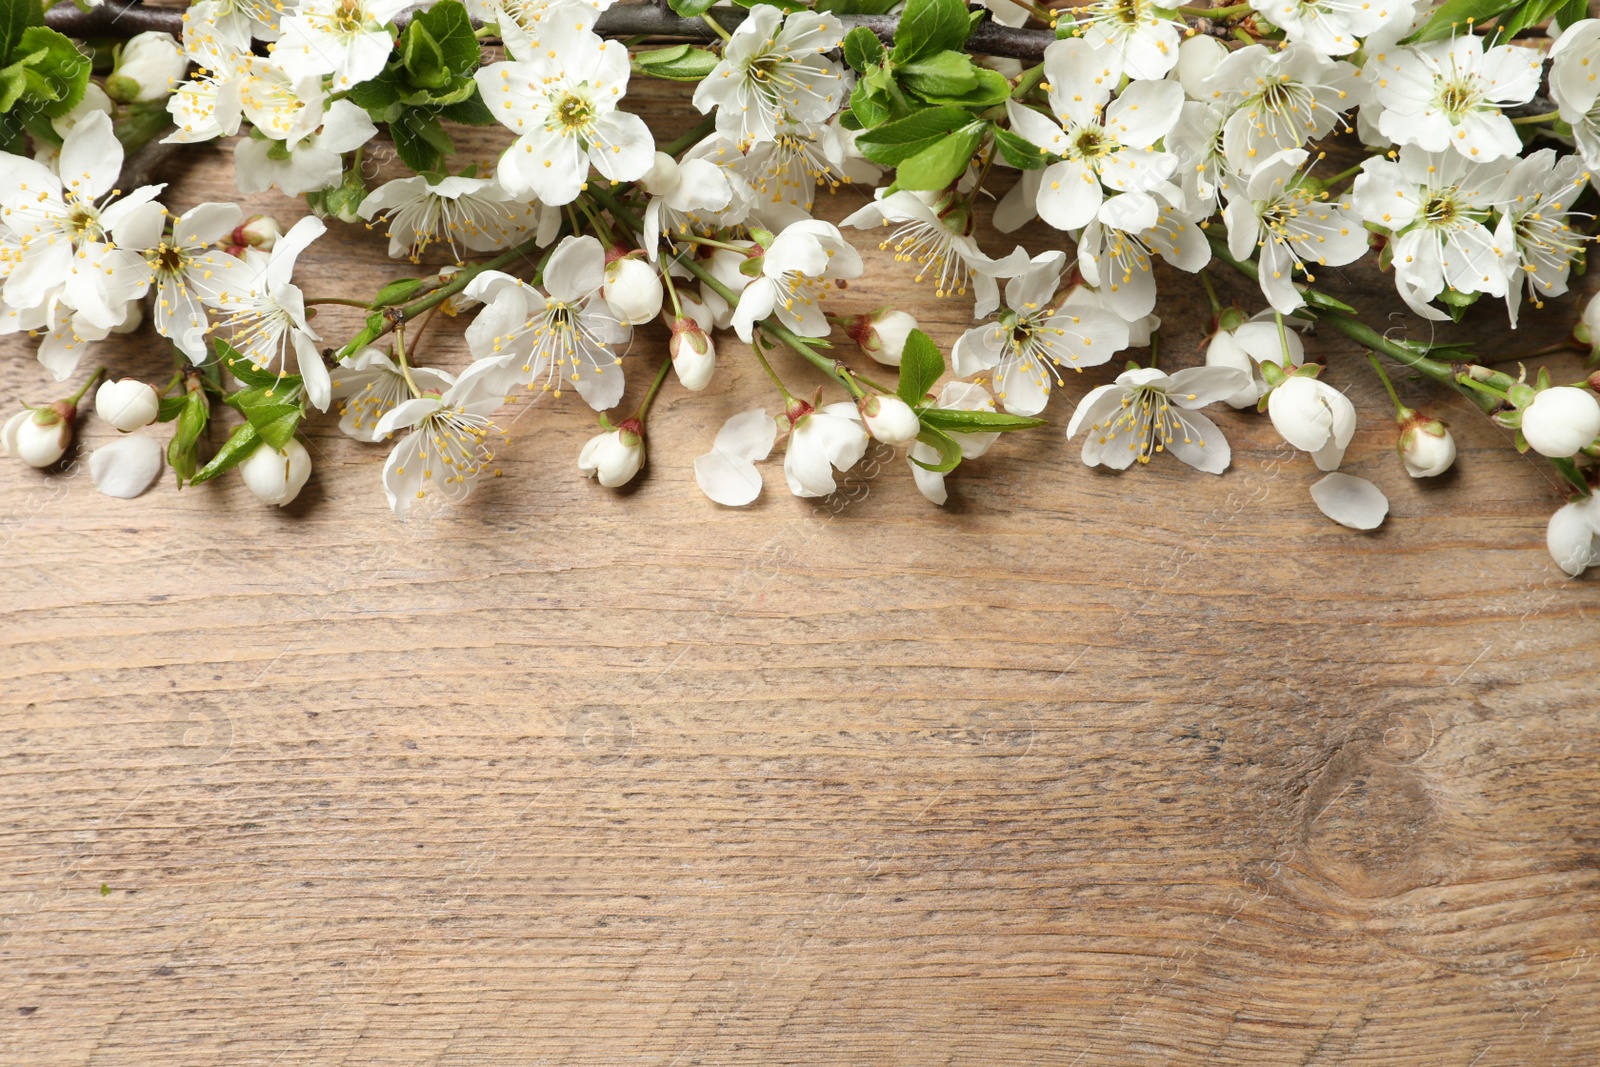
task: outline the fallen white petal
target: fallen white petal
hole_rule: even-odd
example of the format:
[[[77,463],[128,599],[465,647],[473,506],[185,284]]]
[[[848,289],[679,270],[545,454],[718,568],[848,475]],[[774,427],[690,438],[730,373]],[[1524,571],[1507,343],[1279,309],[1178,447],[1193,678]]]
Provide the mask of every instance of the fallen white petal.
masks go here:
[[[1385,520],[1389,507],[1388,499],[1377,486],[1365,479],[1342,473],[1329,473],[1311,487],[1310,493],[1319,508],[1327,517],[1344,526],[1360,530],[1374,530]]]
[[[696,458],[693,464],[697,483],[709,498],[720,504],[732,507],[748,505],[760,495],[763,485],[760,473],[750,461],[741,456],[729,455],[719,450]]]
[[[163,447],[154,439],[142,436],[128,436],[109,443],[95,450],[88,461],[94,486],[103,494],[122,499],[130,499],[138,496],[150,487],[161,473]]]

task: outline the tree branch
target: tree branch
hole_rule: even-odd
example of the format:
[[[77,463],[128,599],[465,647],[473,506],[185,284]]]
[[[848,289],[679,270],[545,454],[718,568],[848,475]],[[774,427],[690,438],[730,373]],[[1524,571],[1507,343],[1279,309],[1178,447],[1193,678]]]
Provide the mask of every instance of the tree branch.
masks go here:
[[[162,31],[181,38],[183,10],[109,1],[101,6],[82,12],[71,4],[58,4],[46,13],[46,25],[66,35],[81,38],[127,38],[146,31]],[[641,3],[615,6],[600,16],[595,27],[599,35],[615,38],[640,36],[691,41],[715,40],[715,31],[701,19],[685,19],[674,14],[664,5]],[[1011,28],[987,20],[976,27],[965,44],[970,54],[1039,61],[1046,47],[1056,39],[1052,30]],[[847,30],[860,26],[870,28],[885,43],[892,42],[899,17],[892,16],[835,15]],[[744,8],[711,11],[721,26],[731,31],[749,15]],[[403,14],[394,20],[402,27],[409,19]]]

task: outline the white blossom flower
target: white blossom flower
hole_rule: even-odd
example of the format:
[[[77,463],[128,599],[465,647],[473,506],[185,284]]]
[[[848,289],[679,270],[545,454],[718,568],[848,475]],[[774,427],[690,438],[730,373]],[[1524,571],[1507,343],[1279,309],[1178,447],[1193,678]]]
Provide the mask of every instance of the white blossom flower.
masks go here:
[[[1375,529],[1381,525],[1389,510],[1388,500],[1377,486],[1368,480],[1340,472],[1331,472],[1310,487],[1310,495],[1325,516],[1349,528],[1365,531]]]
[[[407,258],[415,264],[430,244],[444,243],[458,261],[464,249],[481,252],[502,248],[536,222],[534,207],[519,202],[496,181],[459,175],[445,177],[433,183],[422,175],[392,180],[372,191],[363,201],[357,213],[367,221],[381,216],[388,224],[390,257]]]
[[[664,285],[659,270],[637,255],[623,255],[611,259],[606,265],[602,293],[604,301],[618,321],[627,326],[647,323],[661,313],[665,297]]]
[[[753,464],[770,456],[777,434],[777,422],[763,410],[755,409],[740,413],[730,418],[716,435],[711,452],[696,458],[693,465],[697,484],[708,497],[717,503],[732,507],[747,505],[756,499],[763,487],[762,478]]]
[[[1013,132],[1061,159],[1045,168],[1040,178],[1037,208],[1040,217],[1060,230],[1078,229],[1097,216],[1108,191],[1128,195],[1144,193],[1171,178],[1178,163],[1173,154],[1152,147],[1172,130],[1182,112],[1183,92],[1177,81],[1133,81],[1114,101],[1109,98],[1115,82],[1085,39],[1070,38],[1051,43],[1043,59],[1054,120],[1011,100],[1006,103]],[[1157,208],[1154,200],[1146,195],[1146,212],[1153,224]]]
[[[1427,305],[1448,286],[1461,292],[1504,297],[1514,262],[1515,248],[1501,244],[1485,224],[1509,166],[1474,162],[1453,151],[1428,153],[1415,144],[1402,147],[1396,162],[1377,157],[1368,158],[1354,184],[1352,201],[1359,217],[1386,227],[1395,234],[1392,257],[1398,293],[1417,314],[1433,320],[1445,320],[1448,314]]]
[[[332,103],[323,115],[320,129],[294,144],[257,138],[242,138],[235,147],[235,182],[242,193],[261,193],[276,185],[285,195],[296,196],[333,187],[339,183],[343,172],[342,155],[370,141],[376,134],[376,128],[364,110],[348,100],[340,100]]]
[[[846,332],[859,347],[876,361],[884,365],[898,367],[903,360],[904,348],[911,332],[919,328],[916,319],[908,312],[886,306],[875,311],[856,315],[846,328]]]
[[[1584,160],[1591,168],[1600,166],[1600,82],[1596,79],[1600,68],[1600,19],[1584,19],[1565,29],[1550,50],[1552,65],[1549,77],[1550,94],[1557,104],[1561,120],[1569,124]]]
[[[283,14],[293,12],[296,6],[284,0],[197,0],[184,14],[186,33],[191,22],[200,24],[237,52],[250,50],[252,38],[264,41],[276,41],[280,35],[279,23]]]
[[[380,438],[408,428],[410,432],[391,450],[382,474],[387,499],[395,515],[403,519],[414,502],[425,498],[432,490],[453,503],[466,499],[494,456],[488,435],[497,428],[489,417],[505,400],[495,381],[501,372],[496,359],[477,360],[452,384],[441,393],[429,392],[400,403],[381,418],[375,430]]]
[[[1522,146],[1513,123],[1500,109],[1529,101],[1540,87],[1542,61],[1536,52],[1507,44],[1485,49],[1483,36],[1467,33],[1447,39],[1390,50],[1371,58],[1384,109],[1378,123],[1381,133],[1399,145],[1413,145],[1431,153],[1452,150],[1481,163],[1519,154]]]
[[[355,440],[371,443],[382,440],[376,429],[382,417],[412,395],[410,386],[403,373],[386,353],[377,348],[369,346],[358,351],[333,370],[330,383],[331,397],[339,402],[340,430]],[[411,367],[410,374],[421,390],[442,393],[456,380],[446,372],[428,367]]]
[[[845,29],[836,17],[807,10],[786,15],[775,6],[756,4],[732,34],[716,67],[699,83],[692,100],[702,114],[716,110],[717,129],[743,145],[775,139],[783,119],[806,123],[822,123],[840,109],[848,90],[840,64],[824,56],[840,46]]]
[[[945,472],[930,470],[920,464],[937,465],[941,458],[938,449],[919,441],[913,443],[908,451],[907,460],[919,492],[933,504],[944,505],[949,495],[945,486]],[[934,402],[939,409],[994,412],[995,402],[982,387],[970,382],[950,381],[945,384]],[[1001,435],[993,432],[979,433],[955,433],[951,435],[959,446],[963,460],[974,459],[984,454]]]
[[[1268,396],[1268,413],[1275,428],[1287,443],[1298,449],[1311,453],[1318,468],[1325,471],[1337,469],[1354,434],[1356,414],[1353,404],[1343,393],[1315,377],[1297,374],[1273,389]]]
[[[1309,266],[1339,266],[1358,260],[1368,249],[1368,233],[1347,200],[1333,200],[1301,171],[1309,153],[1299,148],[1280,152],[1261,162],[1238,196],[1230,196],[1224,211],[1230,252],[1236,259],[1247,260],[1259,251],[1258,282],[1273,309],[1285,315],[1305,305],[1305,298],[1295,284],[1294,273],[1299,271],[1308,285],[1316,280]]]
[[[792,495],[803,498],[828,496],[837,490],[834,471],[844,472],[854,466],[864,454],[870,438],[854,403],[838,402],[814,411],[802,403],[801,410],[791,414],[791,428],[786,449],[784,470]]]
[[[884,197],[880,189],[880,197],[842,220],[845,225],[865,229],[880,225],[893,227],[892,233],[878,244],[881,250],[893,249],[896,261],[916,264],[916,282],[932,279],[937,297],[966,295],[970,287],[975,299],[974,318],[980,318],[992,312],[999,304],[998,279],[1011,277],[1028,266],[1027,253],[1019,246],[1001,260],[982,254],[973,235],[973,216],[969,203],[951,196],[929,203],[937,195],[902,190]]]
[[[1156,285],[1151,263],[1152,251],[1170,264],[1192,274],[1198,271],[1211,260],[1210,246],[1202,232],[1187,215],[1169,203],[1160,204],[1156,221],[1141,228],[1144,223],[1142,205],[1130,197],[1117,197],[1107,202],[1105,211],[1085,227],[1078,241],[1078,268],[1086,282],[1100,291],[1109,308],[1131,324],[1149,314],[1156,304]],[[1120,206],[1130,200],[1132,218],[1121,218]],[[1181,193],[1174,189],[1171,197],[1181,201]]]
[[[615,0],[467,0],[468,14],[488,25],[496,27],[510,57],[517,60],[528,59],[538,51],[540,40],[554,19],[569,18],[577,28],[592,28],[593,20],[612,6]]]
[[[721,225],[740,222],[748,212],[751,195],[740,196],[736,205],[736,180],[748,195],[748,186],[733,168],[700,156],[687,155],[681,163],[665,153],[656,151],[654,165],[639,182],[651,196],[644,214],[643,247],[652,261],[656,260],[662,240],[675,249],[675,239]],[[721,150],[737,153],[737,148],[725,142]]]
[[[640,117],[616,109],[628,85],[629,61],[626,47],[555,19],[539,39],[539,50],[525,60],[495,63],[478,69],[476,77],[484,103],[518,139],[501,155],[497,174],[502,185],[515,196],[532,195],[552,207],[571,203],[584,188],[591,167],[612,181],[634,181],[648,172],[654,161],[654,143],[648,128]]]
[[[345,90],[374,78],[382,72],[395,43],[387,24],[408,6],[408,0],[299,0],[293,11],[280,21],[281,36],[271,54],[293,78],[333,74],[335,90]]]
[[[203,363],[207,355],[205,338],[211,327],[205,305],[215,306],[224,290],[244,284],[250,270],[238,259],[214,246],[232,234],[243,213],[232,203],[203,203],[174,220],[169,235],[165,210],[154,204],[146,205],[119,223],[113,234],[121,248],[141,256],[153,288],[154,326],[196,364]]]
[[[1045,409],[1053,384],[1061,384],[1063,368],[1078,370],[1102,364],[1129,345],[1128,324],[1111,311],[1090,307],[1069,308],[1053,303],[1061,282],[1066,259],[1064,251],[1051,251],[1035,256],[1027,270],[1006,282],[1005,309],[997,322],[967,330],[956,342],[951,353],[954,374],[964,378],[992,370],[996,397],[1011,414],[1033,415]]]
[[[921,432],[920,419],[911,406],[897,396],[875,394],[858,399],[857,406],[867,431],[874,439],[892,446],[908,444],[916,439]]]
[[[625,387],[617,347],[631,339],[631,329],[618,321],[601,296],[605,273],[605,252],[596,237],[565,237],[552,254],[543,274],[548,295],[499,270],[482,272],[468,284],[465,294],[486,304],[465,333],[469,348],[477,359],[494,359],[503,371],[498,387],[503,392],[514,382],[529,388],[543,375],[543,388],[559,395],[568,380],[590,406],[601,411],[618,403]]]
[[[330,377],[315,343],[320,339],[307,322],[303,293],[291,280],[296,260],[309,244],[326,231],[325,223],[313,216],[300,219],[276,244],[260,266],[234,273],[239,279],[207,302],[222,310],[226,316],[218,326],[229,333],[231,346],[257,368],[276,368],[288,374],[289,357],[292,352],[297,372],[302,377],[308,400],[320,410],[326,410],[331,398]]]
[[[803,337],[825,337],[830,330],[822,305],[836,279],[858,278],[864,270],[859,254],[832,224],[812,219],[795,223],[776,236],[762,259],[762,274],[743,289],[731,322],[741,340],[750,343],[756,323],[774,314],[787,327]]]
[[[1330,132],[1366,95],[1356,68],[1347,62],[1331,60],[1308,47],[1292,45],[1278,51],[1256,43],[1232,53],[1204,83],[1211,102],[1228,113],[1223,128],[1223,151],[1233,170],[1245,175],[1276,152],[1299,147]]]
[[[322,78],[316,75],[291,76],[280,64],[269,58],[243,55],[234,64],[232,83],[236,90],[241,111],[259,133],[271,140],[293,147],[315,133],[324,120],[326,104]]]
[[[1570,386],[1556,386],[1539,391],[1528,406],[1522,410],[1520,428],[1530,447],[1542,455],[1554,458],[1567,458],[1590,446],[1600,434],[1600,401],[1587,389]]]
[[[1566,503],[1552,515],[1547,528],[1547,547],[1553,559],[1564,572],[1573,577],[1581,575],[1588,567],[1600,565],[1600,502],[1600,498],[1591,495]]]
[[[1304,363],[1304,347],[1298,332],[1285,325],[1281,328],[1269,309],[1245,321],[1235,309],[1226,312],[1218,330],[1208,339],[1205,356],[1207,366],[1231,367],[1249,375],[1249,381],[1239,392],[1223,400],[1236,409],[1254,407],[1269,389],[1261,370],[1261,363],[1272,362],[1288,373]]]
[[[1186,27],[1170,18],[1171,12],[1151,0],[1094,0],[1090,3],[1071,9],[1071,16],[1096,54],[1104,56],[1114,84],[1124,75],[1133,80],[1163,79],[1178,61],[1180,38]]]
[[[1086,465],[1125,469],[1136,461],[1147,465],[1155,454],[1166,451],[1200,471],[1220,475],[1231,462],[1231,452],[1223,433],[1197,409],[1237,393],[1248,381],[1242,372],[1229,367],[1187,367],[1170,375],[1156,368],[1133,368],[1122,373],[1113,383],[1097,387],[1086,395],[1075,410],[1066,432],[1069,440],[1087,426],[1082,458]]]
[[[1219,108],[1193,101],[1185,101],[1177,124],[1163,142],[1178,162],[1174,177],[1180,186],[1187,212],[1198,217],[1210,217],[1221,204],[1222,197],[1233,178],[1223,148],[1225,123],[1229,113]]]
[[[752,144],[736,166],[753,193],[749,208],[750,216],[768,229],[778,229],[811,214],[818,189],[825,186],[832,192],[852,182],[875,183],[881,171],[858,154],[854,141],[855,134],[842,128],[836,119],[825,123],[804,123],[789,119],[779,122],[773,138]]]
[[[1409,15],[1413,5],[1409,0],[1375,3],[1370,0],[1271,0],[1259,13],[1283,30],[1290,44],[1302,45],[1328,57],[1347,55],[1360,47],[1363,39],[1383,24],[1402,14]]]
[[[1496,240],[1502,248],[1514,247],[1516,256],[1512,277],[1505,294],[1511,323],[1515,327],[1524,287],[1536,307],[1542,307],[1545,299],[1566,293],[1573,261],[1581,252],[1588,237],[1574,228],[1572,207],[1590,182],[1591,174],[1581,156],[1569,154],[1558,158],[1553,149],[1543,149],[1513,163],[1495,200],[1502,217],[1496,229]]]
[[[184,14],[183,31],[184,52],[197,68],[193,77],[177,86],[165,105],[177,128],[163,140],[168,143],[194,143],[235,135],[242,121],[241,72],[247,69],[253,58],[249,53],[249,33],[241,41],[202,15],[202,6],[216,0],[204,0]]]

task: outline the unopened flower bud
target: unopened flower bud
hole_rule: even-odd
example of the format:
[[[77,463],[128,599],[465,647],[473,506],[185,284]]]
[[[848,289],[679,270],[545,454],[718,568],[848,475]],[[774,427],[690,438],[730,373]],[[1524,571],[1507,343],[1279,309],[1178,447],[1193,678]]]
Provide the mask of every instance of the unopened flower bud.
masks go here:
[[[1540,391],[1522,411],[1521,430],[1529,445],[1540,454],[1553,458],[1568,458],[1589,445],[1600,435],[1600,402],[1586,389],[1568,386],[1558,386]]]
[[[899,397],[875,395],[861,400],[857,403],[868,432],[879,441],[891,445],[903,445],[915,440],[921,431],[920,421],[914,410]]]
[[[600,484],[608,488],[620,487],[633,479],[644,465],[645,453],[642,425],[636,419],[628,419],[615,429],[597,435],[586,442],[579,455],[579,467],[587,475],[596,477]]]
[[[13,415],[0,431],[0,454],[11,455],[36,468],[48,467],[59,461],[71,443],[76,407],[68,401],[59,401],[51,405],[36,409],[26,409]]]
[[[703,331],[708,333],[716,326],[714,311],[701,299],[697,290],[680,285],[676,289],[682,314],[697,323]],[[667,312],[663,312],[664,321],[670,328],[674,322]]]
[[[86,85],[84,96],[75,107],[63,115],[50,119],[51,128],[63,139],[82,119],[95,112],[100,112],[109,116],[114,115],[115,107],[110,98],[100,86],[91,80]]]
[[[176,39],[164,32],[147,31],[130,38],[121,48],[114,72],[106,81],[106,90],[110,97],[120,102],[150,101],[162,98],[170,94],[186,73],[188,61]]]
[[[148,384],[131,378],[125,378],[118,381],[106,381],[98,389],[95,399],[95,411],[100,418],[122,432],[129,432],[154,422],[159,413],[160,401],[155,389]]]
[[[664,288],[657,269],[641,259],[626,255],[606,264],[602,296],[612,313],[625,325],[644,324],[660,314],[664,298]]]
[[[885,307],[870,313],[856,315],[846,330],[858,346],[875,360],[889,366],[899,366],[903,357],[904,346],[911,332],[917,328],[917,321],[909,313]]]
[[[360,213],[361,204],[369,196],[369,191],[361,176],[359,167],[353,166],[345,171],[339,185],[320,194],[322,212],[343,222],[352,224],[362,220]]]
[[[1566,504],[1552,515],[1547,528],[1547,546],[1552,557],[1561,569],[1570,576],[1577,577],[1586,569],[1600,562],[1600,498],[1589,496]]]
[[[709,382],[715,369],[716,355],[713,341],[693,318],[681,317],[672,323],[669,349],[675,374],[684,388],[690,391],[701,391]]]
[[[252,216],[233,231],[231,245],[258,249],[264,252],[270,252],[284,232],[275,218],[258,214]]]
[[[308,481],[312,470],[312,462],[306,449],[298,440],[291,438],[281,450],[262,444],[241,464],[240,468],[246,487],[266,505],[283,506],[293,501]]]
[[[1446,424],[1440,420],[1413,412],[1402,420],[1397,446],[1397,450],[1408,473],[1414,478],[1434,477],[1445,472],[1453,465],[1457,452],[1454,440]]]

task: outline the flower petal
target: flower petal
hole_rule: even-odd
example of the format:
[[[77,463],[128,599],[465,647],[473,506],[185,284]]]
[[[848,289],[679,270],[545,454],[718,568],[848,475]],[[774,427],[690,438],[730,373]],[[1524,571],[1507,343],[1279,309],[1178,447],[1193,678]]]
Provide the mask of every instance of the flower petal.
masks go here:
[[[122,499],[131,499],[140,495],[153,484],[161,472],[163,447],[155,439],[143,436],[126,436],[95,449],[89,460],[90,473],[96,489],[106,495]]]
[[[1335,472],[1328,474],[1310,488],[1311,497],[1325,515],[1339,524],[1358,530],[1373,530],[1383,523],[1389,509],[1389,502],[1380,489],[1368,480],[1347,474]]]

